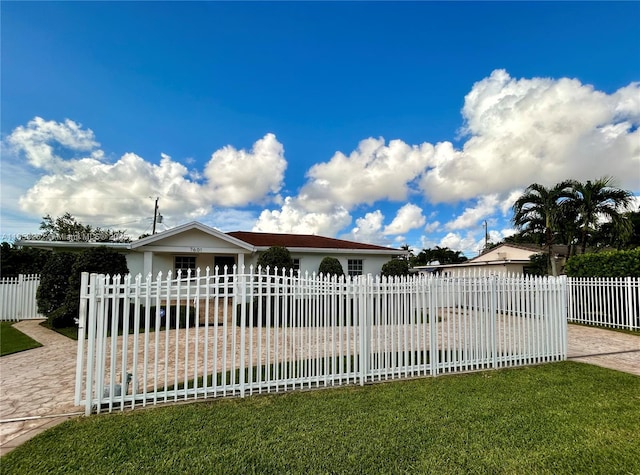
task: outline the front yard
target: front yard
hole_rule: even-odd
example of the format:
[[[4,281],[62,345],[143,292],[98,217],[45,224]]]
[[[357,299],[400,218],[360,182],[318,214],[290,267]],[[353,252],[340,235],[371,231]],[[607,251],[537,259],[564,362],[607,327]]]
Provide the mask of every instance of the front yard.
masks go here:
[[[539,366],[369,385],[214,401],[71,420],[36,437],[2,458],[0,472],[9,474],[54,473],[241,473],[529,473],[640,473],[640,377],[579,363],[564,362]]]

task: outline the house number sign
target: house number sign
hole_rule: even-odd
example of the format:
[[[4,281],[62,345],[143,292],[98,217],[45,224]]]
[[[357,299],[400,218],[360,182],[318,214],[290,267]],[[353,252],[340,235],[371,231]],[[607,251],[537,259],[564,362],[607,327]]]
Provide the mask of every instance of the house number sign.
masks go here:
[[[202,251],[202,247],[191,247],[191,252],[196,253],[201,253]]]

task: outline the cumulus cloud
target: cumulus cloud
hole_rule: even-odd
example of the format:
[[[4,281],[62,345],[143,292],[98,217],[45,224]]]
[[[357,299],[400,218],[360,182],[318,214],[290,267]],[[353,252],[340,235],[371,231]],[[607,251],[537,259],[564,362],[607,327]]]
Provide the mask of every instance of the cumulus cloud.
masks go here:
[[[337,204],[348,209],[360,204],[371,204],[378,200],[402,201],[406,199],[410,191],[412,182],[421,174],[434,154],[434,148],[431,144],[410,145],[400,140],[391,140],[387,146],[384,139],[368,138],[360,142],[357,148],[347,156],[341,152],[337,152],[328,162],[320,163],[312,166],[307,173],[308,180],[300,192],[300,196],[308,202],[308,206],[315,211],[324,209]]]
[[[422,208],[414,204],[408,203],[399,209],[397,215],[391,223],[385,227],[384,232],[385,235],[394,234],[400,234],[405,233],[412,229],[416,229],[422,227],[426,221]]]
[[[448,230],[454,230],[467,229],[476,226],[479,222],[481,220],[493,214],[496,210],[498,203],[498,195],[487,195],[479,198],[475,207],[466,208],[463,213],[452,221],[445,224],[445,228]]]
[[[263,210],[254,226],[253,231],[285,233],[328,235],[332,236],[351,223],[351,217],[349,213],[344,207],[336,206],[327,212],[309,212],[298,198],[286,197],[280,210]]]
[[[25,126],[18,126],[7,139],[8,144],[17,151],[24,152],[28,162],[34,167],[49,170],[55,170],[63,165],[63,160],[55,154],[52,142],[70,151],[77,152],[84,152],[93,150],[100,144],[95,141],[93,130],[83,129],[82,125],[68,119],[61,123],[53,121],[46,121],[39,117],[35,117]],[[100,157],[99,151],[95,151]]]
[[[368,213],[363,217],[356,219],[356,225],[349,233],[342,236],[342,238],[355,241],[386,245],[390,243],[383,233],[383,228],[384,216],[380,210],[376,210]]]
[[[434,232],[440,228],[441,224],[440,222],[436,220],[427,224],[424,229],[425,232],[428,233]]]
[[[245,205],[250,202],[259,203],[267,196],[278,193],[281,188],[287,163],[284,157],[284,149],[282,144],[278,142],[274,134],[270,133],[255,143],[251,151],[237,150],[231,146],[227,146],[215,152],[206,166],[204,173],[207,179],[207,190],[214,202],[220,205],[229,207]]]
[[[640,83],[632,83],[609,96],[575,79],[562,78],[557,80],[547,78],[513,79],[503,70],[496,70],[488,77],[476,83],[466,97],[462,112],[464,121],[463,134],[468,138],[461,151],[442,155],[440,161],[425,173],[420,182],[426,197],[435,202],[452,202],[471,198],[485,193],[507,193],[535,182],[551,185],[567,178],[584,180],[605,175],[620,177],[625,187],[638,187],[637,176],[630,176],[629,170],[638,170],[640,166],[640,100]]]
[[[201,217],[212,211],[212,206],[231,207],[263,202],[275,196],[282,186],[286,164],[283,147],[272,133],[257,141],[250,151],[238,150],[229,146],[215,152],[204,169],[203,177],[163,153],[159,164],[154,164],[133,153],[127,153],[112,163],[105,160],[92,131],[70,120],[61,123],[35,118],[25,126],[17,127],[7,139],[5,147],[15,153],[14,164],[23,154],[38,174],[37,180],[19,199],[20,210],[41,216],[45,214],[60,215],[67,211],[88,223],[127,222],[153,214],[153,202],[149,197],[160,196],[160,211],[166,216],[179,216],[182,221]],[[64,151],[80,155],[66,158],[62,155]]]

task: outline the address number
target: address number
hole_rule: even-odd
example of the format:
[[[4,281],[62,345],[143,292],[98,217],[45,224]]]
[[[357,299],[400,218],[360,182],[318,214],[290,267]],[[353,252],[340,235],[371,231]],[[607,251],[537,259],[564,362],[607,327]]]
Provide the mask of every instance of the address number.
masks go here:
[[[191,252],[195,253],[199,253],[202,252],[202,247],[191,247]]]

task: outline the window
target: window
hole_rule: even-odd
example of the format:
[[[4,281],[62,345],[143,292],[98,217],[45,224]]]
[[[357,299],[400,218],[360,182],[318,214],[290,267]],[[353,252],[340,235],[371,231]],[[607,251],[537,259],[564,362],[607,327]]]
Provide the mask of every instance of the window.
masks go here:
[[[298,258],[294,258],[293,261],[293,265],[294,275],[298,275],[297,274],[300,269],[300,259]]]
[[[178,271],[181,270],[182,272],[182,277],[186,277],[188,269],[191,269],[193,275],[195,274],[196,266],[196,256],[175,256],[175,271],[177,276]]]
[[[348,275],[351,276],[355,276],[362,275],[363,271],[363,260],[361,259],[349,259],[348,262]]]

